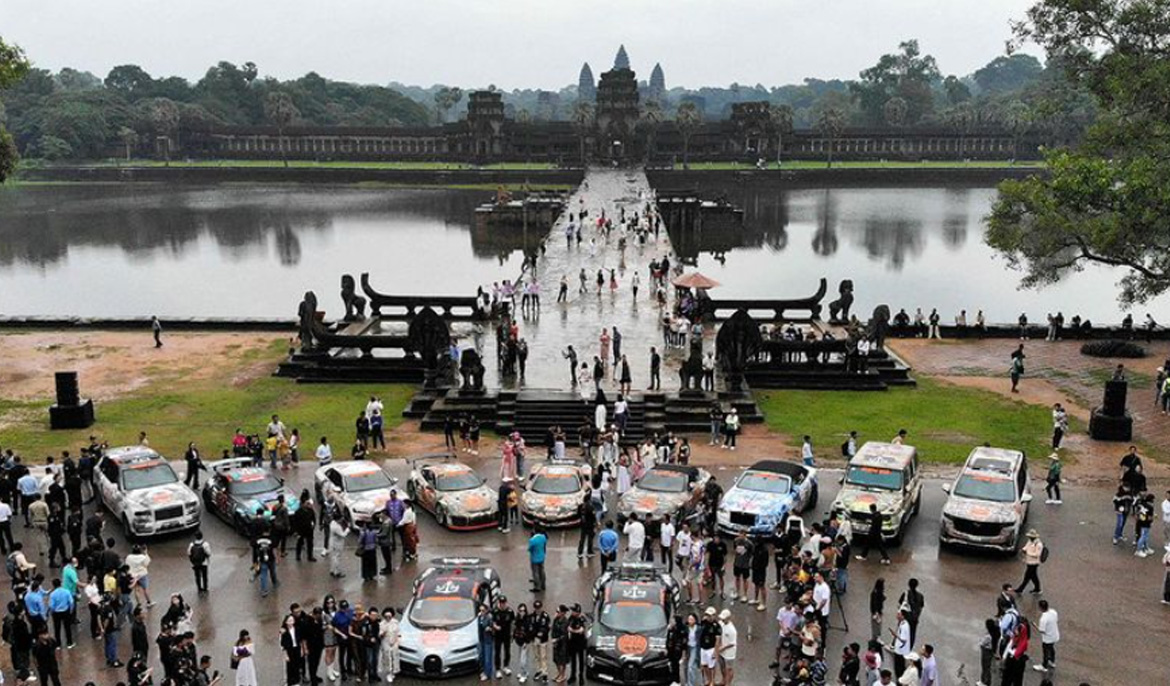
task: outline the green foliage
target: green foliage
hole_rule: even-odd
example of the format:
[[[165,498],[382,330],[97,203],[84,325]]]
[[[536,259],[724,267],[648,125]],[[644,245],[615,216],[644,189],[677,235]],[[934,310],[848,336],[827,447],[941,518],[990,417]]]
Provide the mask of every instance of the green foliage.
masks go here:
[[[973,448],[986,442],[997,447],[1020,449],[1033,458],[1047,455],[1046,429],[1051,423],[1048,408],[1007,399],[992,392],[956,386],[920,377],[917,389],[893,388],[885,392],[768,391],[755,394],[769,427],[790,436],[792,445],[799,445],[801,435],[810,435],[820,455],[839,455],[837,448],[846,438],[850,430],[857,430],[862,441],[889,441],[902,427],[909,431],[908,443],[917,447],[923,461],[938,463],[961,463]]]
[[[1091,341],[1082,345],[1080,350],[1081,354],[1092,357],[1138,359],[1146,357],[1146,350],[1141,346],[1132,342],[1119,340],[1104,340],[1100,341]]]
[[[0,126],[0,184],[15,172],[20,159],[16,145],[10,133]]]
[[[909,40],[899,44],[899,52],[883,55],[876,65],[861,72],[860,81],[850,84],[850,90],[857,99],[864,120],[871,125],[881,125],[884,121],[884,105],[891,98],[900,96],[907,104],[906,122],[913,125],[931,113],[934,108],[932,86],[941,79],[935,58],[921,54],[917,40]]]
[[[67,141],[52,135],[43,135],[39,140],[37,144],[37,155],[43,159],[51,161],[57,161],[72,158],[74,155],[74,151],[71,145]]]
[[[30,65],[21,48],[17,46],[7,44],[0,36],[0,89],[9,87],[21,80],[30,69]]]
[[[1026,21],[1015,27],[1018,39],[1036,42],[1048,51],[1050,67],[1058,64],[1066,77],[1064,88],[1054,88],[1057,113],[1077,119],[1087,107],[1069,105],[1089,92],[1102,112],[1083,143],[1073,150],[1057,150],[1046,153],[1050,176],[1002,183],[988,222],[987,242],[1007,257],[1010,264],[1024,271],[1023,286],[1041,286],[1053,283],[1093,262],[1122,268],[1120,301],[1127,305],[1146,301],[1170,289],[1170,42],[1170,4],[1164,0],[1041,0],[1029,10]],[[1037,106],[1037,120],[1047,120],[1047,103]]]
[[[1044,67],[1036,57],[1024,54],[1016,54],[997,57],[983,67],[973,73],[973,78],[981,92],[990,95],[1019,91],[1040,78],[1044,71]]]

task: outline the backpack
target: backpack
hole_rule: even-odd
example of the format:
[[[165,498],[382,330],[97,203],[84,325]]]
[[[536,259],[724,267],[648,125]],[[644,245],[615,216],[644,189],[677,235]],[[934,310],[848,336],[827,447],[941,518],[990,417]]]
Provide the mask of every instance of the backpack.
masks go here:
[[[846,441],[841,444],[840,448],[842,456],[847,458],[850,457],[849,448],[849,441]]]
[[[199,566],[205,565],[209,557],[206,545],[202,542],[197,543],[193,543],[189,552],[189,559],[192,565]]]
[[[1047,544],[1043,544],[1042,549],[1040,555],[1040,560],[1042,564],[1047,562],[1049,557],[1049,548]]]

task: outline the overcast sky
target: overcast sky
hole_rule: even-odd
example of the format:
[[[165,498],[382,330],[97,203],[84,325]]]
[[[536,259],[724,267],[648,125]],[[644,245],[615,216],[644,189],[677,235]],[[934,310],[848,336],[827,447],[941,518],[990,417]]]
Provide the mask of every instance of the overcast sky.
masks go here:
[[[451,84],[466,86],[556,88],[575,82],[582,62],[589,61],[596,75],[610,67],[618,45],[624,43],[640,79],[645,79],[656,61],[663,65],[668,87],[762,83],[767,86],[798,82],[805,77],[851,78],[905,38],[918,38],[924,51],[935,55],[944,74],[968,74],[1003,52],[1011,20],[1020,18],[1032,0],[418,0],[409,3],[396,0],[0,0],[0,36],[23,47],[38,66],[55,70],[68,65],[103,76],[116,64],[136,63],[155,76],[179,75],[196,80],[216,61],[256,62],[262,74],[287,79],[313,70],[328,78],[366,83]]]

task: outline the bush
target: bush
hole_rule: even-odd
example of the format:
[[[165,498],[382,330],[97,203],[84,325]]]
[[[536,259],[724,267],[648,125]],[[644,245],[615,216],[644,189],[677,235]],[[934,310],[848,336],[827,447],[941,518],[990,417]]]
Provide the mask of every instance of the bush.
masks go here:
[[[1104,358],[1129,358],[1134,359],[1147,357],[1146,350],[1141,346],[1128,341],[1112,340],[1091,341],[1082,345],[1081,353],[1088,356]]]

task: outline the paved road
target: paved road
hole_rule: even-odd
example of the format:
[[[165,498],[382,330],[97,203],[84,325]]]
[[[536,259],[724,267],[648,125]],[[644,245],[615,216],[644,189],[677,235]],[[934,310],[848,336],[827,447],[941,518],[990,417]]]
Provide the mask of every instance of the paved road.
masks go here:
[[[1037,505],[1029,522],[1042,532],[1053,552],[1042,572],[1047,597],[1062,615],[1059,684],[1073,684],[1084,678],[1093,684],[1166,684],[1167,669],[1155,647],[1170,644],[1169,609],[1159,604],[1161,577],[1159,558],[1138,560],[1127,549],[1110,546],[1110,494],[1103,489],[1069,488],[1062,508]],[[161,605],[150,612],[149,628],[156,633],[165,596],[175,591],[194,601],[199,645],[225,671],[231,644],[240,628],[247,628],[257,637],[259,670],[264,684],[282,684],[279,651],[274,641],[281,615],[293,601],[312,606],[326,593],[377,606],[406,604],[410,580],[422,568],[415,563],[381,581],[363,584],[357,572],[357,558],[350,558],[353,570],[345,580],[330,579],[324,562],[295,564],[290,557],[279,571],[281,586],[266,600],[248,580],[248,550],[243,540],[216,519],[203,526],[213,548],[210,596],[197,600],[185,554],[187,536],[152,543],[152,590]],[[973,683],[978,662],[977,644],[984,619],[992,614],[998,585],[1019,580],[1022,568],[1016,560],[939,552],[936,539],[937,521],[944,497],[937,481],[929,483],[920,519],[912,524],[906,543],[893,552],[893,566],[853,562],[851,589],[843,601],[851,632],[830,631],[829,658],[835,671],[843,643],[867,639],[867,597],[874,578],[884,574],[891,593],[890,607],[910,576],[921,578],[927,604],[919,635],[936,646],[949,685],[959,664],[966,663]],[[440,530],[426,514],[420,516],[423,560],[450,554],[483,556],[492,560],[501,573],[504,589],[514,602],[529,600],[524,532],[516,528],[507,537],[494,531],[457,534]],[[597,562],[583,563],[575,556],[575,532],[555,533],[550,538],[548,602],[587,601]],[[771,657],[776,599],[771,599],[766,613],[735,606],[735,620],[748,647],[740,661],[737,683],[767,684],[767,664]],[[105,669],[100,645],[84,636],[63,656],[65,684],[80,684],[88,678],[110,686],[126,675]],[[837,488],[834,475],[822,479],[822,507],[827,507]],[[303,467],[289,478],[290,486],[310,485],[312,468]],[[397,460],[387,467],[395,476],[406,477],[406,465]],[[1034,618],[1036,597],[1026,596],[1021,605]],[[736,472],[716,469],[721,482],[729,483]],[[122,638],[122,659],[130,648],[126,632]],[[1039,675],[1029,671],[1027,684],[1039,684]],[[833,627],[841,627],[841,615],[833,613]],[[7,671],[7,651],[3,651],[0,663]],[[467,677],[455,683],[476,683]],[[1110,659],[1100,660],[1104,648]],[[18,537],[27,532],[17,525]]]

